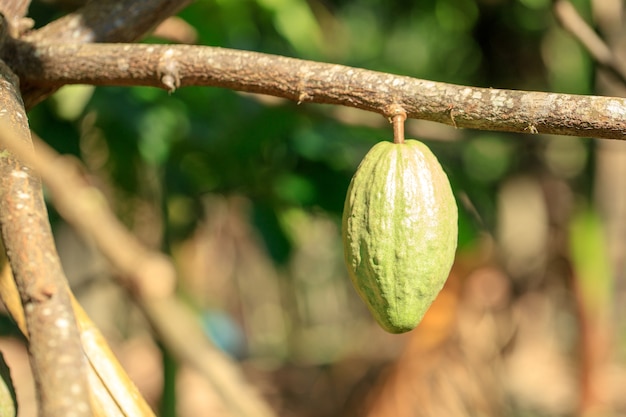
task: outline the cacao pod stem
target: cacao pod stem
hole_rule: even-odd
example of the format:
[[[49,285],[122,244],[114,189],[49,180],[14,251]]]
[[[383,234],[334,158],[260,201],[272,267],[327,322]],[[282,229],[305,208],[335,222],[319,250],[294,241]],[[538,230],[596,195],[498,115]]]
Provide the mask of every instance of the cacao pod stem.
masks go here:
[[[393,124],[394,142],[396,144],[401,144],[405,142],[404,129],[404,123],[407,118],[406,113],[402,107],[397,107],[393,109],[393,114],[391,118],[391,123]]]

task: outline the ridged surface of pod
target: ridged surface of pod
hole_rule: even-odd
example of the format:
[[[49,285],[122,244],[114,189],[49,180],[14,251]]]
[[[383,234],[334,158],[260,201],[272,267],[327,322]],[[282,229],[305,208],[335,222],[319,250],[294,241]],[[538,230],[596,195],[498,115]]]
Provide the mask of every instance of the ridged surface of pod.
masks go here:
[[[415,140],[407,140],[403,143],[379,142],[368,152],[359,166],[350,184],[345,203],[342,224],[342,229],[345,259],[352,283],[378,323],[386,330],[392,333],[403,333],[417,326],[445,283],[454,260],[457,241],[457,206],[447,177],[436,158],[425,144]]]

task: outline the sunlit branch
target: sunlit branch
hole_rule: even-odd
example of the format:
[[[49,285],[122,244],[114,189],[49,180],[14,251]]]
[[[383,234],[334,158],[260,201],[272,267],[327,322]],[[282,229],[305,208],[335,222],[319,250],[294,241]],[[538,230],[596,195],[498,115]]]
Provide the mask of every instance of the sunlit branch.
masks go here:
[[[402,107],[408,117],[444,123],[455,127],[528,133],[542,133],[616,139],[626,139],[626,100],[622,98],[577,95],[471,87],[431,81],[332,64],[315,62],[259,53],[202,46],[117,44],[49,45],[40,44],[21,48],[18,58],[9,62],[23,81],[41,87],[68,84],[83,84],[127,86],[136,85],[159,87],[172,91],[181,86],[212,86],[282,97],[301,103],[313,102],[349,106],[390,116],[390,108]]]

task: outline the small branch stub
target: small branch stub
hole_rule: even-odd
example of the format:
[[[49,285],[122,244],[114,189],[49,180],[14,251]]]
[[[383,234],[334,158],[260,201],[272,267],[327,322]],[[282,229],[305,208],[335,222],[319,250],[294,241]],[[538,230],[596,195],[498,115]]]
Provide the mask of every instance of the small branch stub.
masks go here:
[[[170,94],[174,92],[181,84],[179,71],[175,53],[173,49],[168,49],[163,52],[163,54],[159,60],[158,69],[158,74],[159,74],[161,83],[165,86]]]

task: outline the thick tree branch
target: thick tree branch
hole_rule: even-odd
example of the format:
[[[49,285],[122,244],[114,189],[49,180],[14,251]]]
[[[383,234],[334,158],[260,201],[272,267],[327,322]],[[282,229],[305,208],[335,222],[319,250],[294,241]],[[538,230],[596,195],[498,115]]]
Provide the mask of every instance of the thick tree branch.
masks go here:
[[[24,308],[28,332],[30,336],[29,351],[39,402],[40,415],[48,417],[77,416],[92,416],[87,380],[86,363],[80,343],[78,330],[64,276],[54,243],[43,198],[40,180],[29,167],[24,164],[4,147],[0,147],[0,227],[8,259],[11,266]],[[26,115],[20,97],[16,78],[4,63],[0,61],[0,136],[31,145]]]
[[[91,0],[85,6],[35,31],[26,34],[21,40],[32,42],[60,42],[77,43],[100,42],[132,42],[141,38],[167,18],[176,13],[189,4],[192,0],[113,0],[99,1]],[[50,86],[43,90],[38,87],[27,83],[22,83],[22,93],[26,109],[30,108],[54,92],[59,86]]]
[[[192,0],[118,0],[92,1],[87,2],[85,6],[76,11],[58,19],[41,28],[26,35],[23,39],[24,41],[88,43],[93,42],[131,42],[139,39],[164,20],[177,12],[189,4]]]
[[[214,86],[287,98],[299,102],[326,103],[354,107],[390,116],[392,106],[404,108],[409,118],[424,119],[458,127],[528,133],[544,133],[626,140],[626,100],[622,98],[589,96],[469,87],[417,79],[338,65],[308,61],[259,53],[200,46],[174,45],[93,44],[75,45],[48,45],[38,44],[23,48],[10,64],[23,81],[35,86],[72,84],[118,85],[122,86],[139,85],[166,88],[171,91],[180,86]]]

